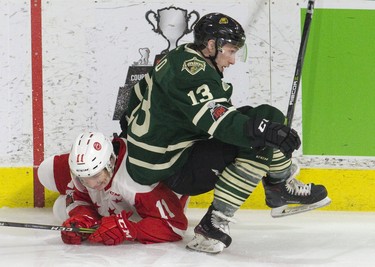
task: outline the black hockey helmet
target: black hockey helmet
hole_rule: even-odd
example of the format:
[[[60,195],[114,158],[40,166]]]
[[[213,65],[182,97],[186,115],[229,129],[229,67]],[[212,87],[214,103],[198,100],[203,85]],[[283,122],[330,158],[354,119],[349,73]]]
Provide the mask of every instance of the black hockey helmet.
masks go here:
[[[221,47],[227,43],[229,43],[239,47],[240,48],[244,45],[246,37],[244,31],[242,27],[237,21],[230,17],[224,14],[220,13],[211,13],[202,17],[196,24],[194,28],[194,43],[197,47],[202,48],[207,45],[208,40],[212,39],[216,40],[217,47]]]

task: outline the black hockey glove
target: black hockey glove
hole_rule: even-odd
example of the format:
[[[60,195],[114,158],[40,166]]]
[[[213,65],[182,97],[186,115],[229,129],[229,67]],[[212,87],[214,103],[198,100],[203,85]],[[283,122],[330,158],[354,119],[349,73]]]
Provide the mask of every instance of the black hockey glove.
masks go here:
[[[291,157],[293,151],[298,149],[301,145],[301,141],[296,131],[282,124],[274,122],[271,122],[265,119],[257,118],[254,120],[249,120],[245,125],[245,134],[255,139],[254,148],[267,146],[272,147],[278,149],[283,152],[286,157]]]

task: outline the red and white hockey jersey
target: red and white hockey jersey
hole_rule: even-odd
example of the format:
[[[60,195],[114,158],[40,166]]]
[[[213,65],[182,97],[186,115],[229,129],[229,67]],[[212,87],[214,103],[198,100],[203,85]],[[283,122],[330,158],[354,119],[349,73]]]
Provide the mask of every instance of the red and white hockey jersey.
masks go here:
[[[84,187],[82,184],[73,183],[71,179],[68,161],[69,154],[58,155],[54,157],[54,176],[57,188],[61,194],[67,194],[67,211],[70,217],[85,212],[93,215],[92,211],[101,216],[108,216],[117,214],[124,210],[133,212],[133,214],[129,219],[134,225],[137,230],[137,235],[136,240],[142,243],[149,243],[168,242],[181,240],[188,224],[184,211],[188,196],[179,196],[161,183],[157,183],[149,186],[141,185],[133,181],[126,169],[126,140],[121,138],[116,138],[111,142],[117,145],[114,146],[119,148],[114,173],[112,179],[105,189],[100,191]]]

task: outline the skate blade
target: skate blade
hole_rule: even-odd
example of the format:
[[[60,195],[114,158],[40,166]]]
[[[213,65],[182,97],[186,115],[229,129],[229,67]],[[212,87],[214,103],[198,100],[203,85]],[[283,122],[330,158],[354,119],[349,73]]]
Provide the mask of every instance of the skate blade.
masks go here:
[[[301,213],[320,208],[329,205],[331,202],[331,198],[327,197],[322,200],[318,202],[311,204],[305,204],[297,206],[291,206],[285,205],[277,208],[273,208],[271,211],[271,216],[274,218],[284,217],[287,216]]]
[[[220,241],[215,239],[207,238],[200,234],[195,234],[194,238],[186,245],[186,248],[190,250],[207,253],[212,254],[217,254],[221,252],[222,252],[225,247],[224,243],[220,242]]]

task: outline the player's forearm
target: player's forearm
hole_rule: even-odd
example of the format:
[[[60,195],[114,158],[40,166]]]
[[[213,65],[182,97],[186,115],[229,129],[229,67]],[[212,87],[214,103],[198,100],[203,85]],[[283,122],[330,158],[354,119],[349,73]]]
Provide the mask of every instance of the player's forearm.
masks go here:
[[[96,220],[100,220],[101,217],[97,211],[94,206],[86,205],[79,205],[75,203],[73,203],[67,207],[67,210],[70,217],[72,217],[78,215],[86,215],[96,219]]]

